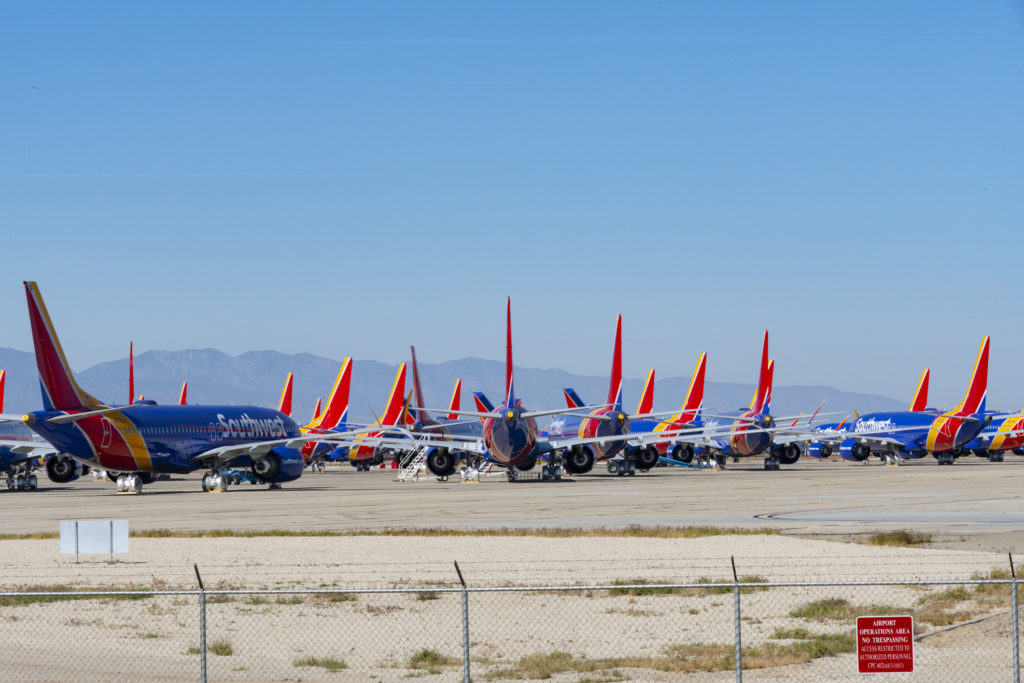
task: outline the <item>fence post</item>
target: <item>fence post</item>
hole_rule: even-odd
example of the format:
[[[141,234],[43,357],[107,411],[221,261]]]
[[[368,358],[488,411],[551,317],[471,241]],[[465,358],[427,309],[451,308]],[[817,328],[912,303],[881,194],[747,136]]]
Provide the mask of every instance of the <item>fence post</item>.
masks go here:
[[[207,683],[207,658],[206,635],[206,599],[205,590],[197,564],[193,564],[200,590],[199,599],[200,633],[200,679],[201,683]]]
[[[1011,626],[1013,641],[1014,683],[1020,683],[1019,623],[1018,622],[1018,587],[1012,555],[1012,552],[1008,552],[1011,572],[1011,610],[1012,628]]]
[[[463,645],[463,667],[464,683],[470,683],[471,679],[470,666],[470,649],[469,626],[468,599],[468,593],[467,586],[457,562],[455,560],[454,565],[460,581],[462,585],[462,623]]]
[[[741,619],[740,588],[735,563],[734,556],[730,557],[734,579],[734,614],[735,648],[736,674],[737,683],[742,683],[742,656],[741,633]]]

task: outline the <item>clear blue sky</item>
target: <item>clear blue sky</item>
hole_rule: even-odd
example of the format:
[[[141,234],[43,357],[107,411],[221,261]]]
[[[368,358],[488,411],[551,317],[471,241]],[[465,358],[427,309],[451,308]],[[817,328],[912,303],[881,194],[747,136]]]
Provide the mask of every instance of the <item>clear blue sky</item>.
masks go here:
[[[266,348],[397,362],[415,342],[423,361],[503,356],[503,298],[512,294],[517,363],[595,374],[608,372],[615,313],[624,313],[625,374],[636,377],[652,365],[664,376],[688,374],[699,352],[709,352],[709,380],[754,382],[760,330],[770,328],[777,384],[819,384],[909,398],[922,366],[933,367],[932,403],[950,405],[961,397],[981,335],[993,335],[990,400],[1006,407],[1024,407],[1019,261],[1024,195],[1024,7],[1020,2],[585,2],[10,3],[0,24],[0,199],[5,259],[0,346],[31,348],[20,280],[38,279],[75,368],[124,355],[130,338],[139,350],[214,347],[233,353]]]

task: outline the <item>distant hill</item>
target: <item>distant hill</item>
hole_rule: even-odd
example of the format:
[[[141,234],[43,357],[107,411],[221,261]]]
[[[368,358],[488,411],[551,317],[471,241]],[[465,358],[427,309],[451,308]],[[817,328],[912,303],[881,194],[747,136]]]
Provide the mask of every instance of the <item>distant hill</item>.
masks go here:
[[[177,351],[148,351],[135,357],[135,392],[164,404],[176,401],[182,380],[189,380],[189,403],[225,403],[276,406],[287,372],[295,373],[293,416],[302,421],[310,417],[317,395],[326,398],[340,367],[340,361],[306,354],[287,355],[274,351],[254,351],[234,356],[210,348]],[[455,378],[463,378],[463,408],[473,409],[471,391],[482,390],[494,401],[500,401],[504,388],[504,364],[497,361],[469,358],[434,364],[420,364],[425,400],[432,408],[446,406]],[[772,408],[776,416],[813,410],[822,399],[827,399],[825,411],[864,412],[905,409],[908,403],[883,396],[851,393],[824,386],[776,386],[773,393]],[[555,369],[516,368],[516,389],[529,407],[545,408],[562,407],[562,387],[574,387],[584,400],[596,403],[606,398],[608,377],[582,376]],[[350,416],[354,420],[366,420],[381,413],[398,366],[358,359],[354,361]],[[0,369],[7,369],[5,412],[39,409],[41,402],[34,354],[0,347]],[[83,388],[105,401],[122,403],[128,400],[128,358],[95,365],[75,374]],[[706,382],[705,409],[729,410],[748,405],[754,388],[750,384]],[[689,377],[658,378],[655,391],[655,410],[677,409],[689,384]],[[623,384],[627,410],[634,410],[642,387],[642,379],[629,379]],[[407,390],[412,389],[410,374]]]

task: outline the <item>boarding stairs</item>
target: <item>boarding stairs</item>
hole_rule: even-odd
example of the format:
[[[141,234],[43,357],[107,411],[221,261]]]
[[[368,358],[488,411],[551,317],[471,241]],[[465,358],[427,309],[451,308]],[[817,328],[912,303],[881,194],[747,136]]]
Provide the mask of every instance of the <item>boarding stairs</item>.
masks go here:
[[[419,446],[409,458],[395,481],[406,482],[418,481],[420,478],[420,473],[426,471],[425,460],[426,455],[430,448],[429,446]]]

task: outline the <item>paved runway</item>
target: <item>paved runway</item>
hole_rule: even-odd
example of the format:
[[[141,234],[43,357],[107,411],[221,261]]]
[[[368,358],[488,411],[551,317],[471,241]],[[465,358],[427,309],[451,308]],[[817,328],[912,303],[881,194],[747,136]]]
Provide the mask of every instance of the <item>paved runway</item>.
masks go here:
[[[661,468],[629,478],[596,473],[560,482],[523,481],[510,484],[498,475],[475,485],[429,479],[411,483],[394,482],[395,470],[360,473],[347,466],[321,474],[308,474],[278,492],[245,484],[220,494],[202,493],[199,474],[151,484],[141,495],[117,495],[112,485],[84,480],[58,487],[43,477],[37,492],[0,491],[0,515],[5,533],[56,531],[58,520],[74,518],[127,518],[133,529],[267,529],[272,528],[341,529],[440,526],[538,526],[703,525],[774,528],[786,534],[845,535],[877,530],[910,529],[939,534],[938,540],[966,549],[1008,549],[1024,542],[1024,458],[1012,456],[1002,464],[966,457],[953,466],[938,466],[934,460],[910,462],[898,467],[807,459],[776,472],[762,471],[759,460],[730,464],[725,472]]]

